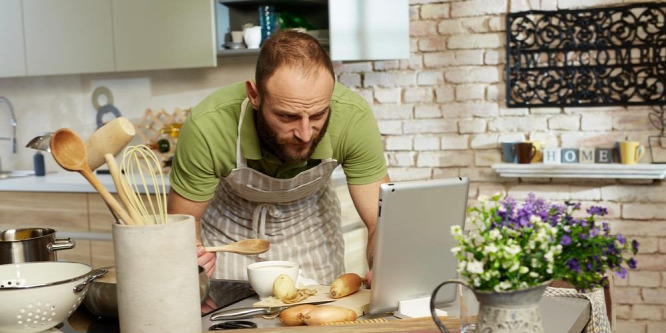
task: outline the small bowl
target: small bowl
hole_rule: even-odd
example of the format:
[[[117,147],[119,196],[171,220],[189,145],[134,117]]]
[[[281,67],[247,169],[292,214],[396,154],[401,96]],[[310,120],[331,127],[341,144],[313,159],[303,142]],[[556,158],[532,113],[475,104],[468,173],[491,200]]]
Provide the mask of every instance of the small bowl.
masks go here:
[[[262,301],[273,295],[273,284],[277,277],[282,274],[288,274],[296,283],[299,271],[299,267],[298,263],[290,261],[264,261],[251,264],[247,266],[247,270],[249,281],[252,287]]]
[[[94,314],[103,317],[107,317],[118,318],[118,307],[116,289],[116,276],[115,267],[109,266],[107,275],[92,282],[83,302],[87,309]],[[199,278],[199,290],[202,303],[208,294],[210,285],[209,279],[203,267],[198,266]]]

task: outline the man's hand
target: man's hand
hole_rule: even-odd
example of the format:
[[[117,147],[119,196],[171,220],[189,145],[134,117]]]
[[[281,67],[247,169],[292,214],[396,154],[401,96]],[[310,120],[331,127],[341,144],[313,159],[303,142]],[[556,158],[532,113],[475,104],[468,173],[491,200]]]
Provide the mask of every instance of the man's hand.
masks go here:
[[[206,252],[204,247],[200,243],[197,246],[197,253],[198,259],[197,261],[199,266],[203,267],[208,277],[211,278],[215,269],[215,265],[216,255],[215,253]]]

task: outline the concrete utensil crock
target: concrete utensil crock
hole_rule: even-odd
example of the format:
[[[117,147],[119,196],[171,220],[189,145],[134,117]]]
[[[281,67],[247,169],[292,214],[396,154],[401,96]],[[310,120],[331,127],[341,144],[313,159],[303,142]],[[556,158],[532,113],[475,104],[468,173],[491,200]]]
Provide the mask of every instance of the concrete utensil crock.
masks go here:
[[[195,224],[192,215],[168,215],[167,224],[146,225],[142,226],[113,224],[112,228],[116,266],[117,292],[120,328],[122,332],[194,332],[198,333],[202,331],[196,247]]]

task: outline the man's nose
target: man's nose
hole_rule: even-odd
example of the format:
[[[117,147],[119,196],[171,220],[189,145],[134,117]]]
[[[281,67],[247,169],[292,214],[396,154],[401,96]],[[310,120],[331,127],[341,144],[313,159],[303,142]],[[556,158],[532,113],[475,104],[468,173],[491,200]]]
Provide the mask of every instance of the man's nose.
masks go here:
[[[303,117],[299,122],[298,128],[296,129],[295,134],[296,137],[303,142],[309,142],[311,139],[312,135],[312,131],[311,122],[310,122],[308,117]]]

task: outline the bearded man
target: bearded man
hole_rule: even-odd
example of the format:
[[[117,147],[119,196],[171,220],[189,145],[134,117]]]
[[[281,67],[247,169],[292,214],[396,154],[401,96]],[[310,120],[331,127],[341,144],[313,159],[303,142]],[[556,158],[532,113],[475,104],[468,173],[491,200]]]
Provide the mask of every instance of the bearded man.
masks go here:
[[[181,130],[170,176],[169,213],[193,215],[201,224],[200,241],[206,246],[216,246],[251,238],[267,239],[271,244],[270,251],[258,256],[247,256],[229,253],[206,253],[203,246],[198,247],[199,265],[205,268],[209,276],[221,279],[247,280],[246,266],[253,262],[267,260],[289,260],[299,263],[302,277],[324,284],[329,284],[344,271],[344,245],[340,223],[340,206],[330,181],[331,174],[338,165],[342,165],[354,205],[368,229],[367,259],[372,266],[374,234],[377,216],[379,185],[389,181],[378,127],[367,102],[357,94],[336,82],[331,60],[319,43],[309,35],[293,31],[275,33],[264,43],[258,57],[254,81],[242,82],[223,87],[210,95],[194,108]]]

